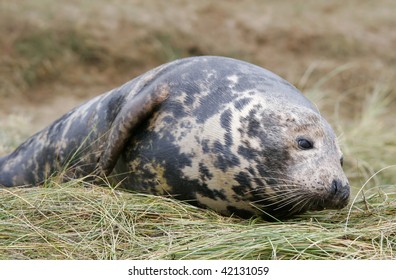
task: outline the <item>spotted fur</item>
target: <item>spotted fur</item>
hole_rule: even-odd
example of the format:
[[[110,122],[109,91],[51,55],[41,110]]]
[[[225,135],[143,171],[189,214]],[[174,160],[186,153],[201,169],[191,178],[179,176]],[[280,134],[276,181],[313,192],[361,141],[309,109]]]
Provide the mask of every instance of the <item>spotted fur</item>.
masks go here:
[[[284,218],[309,210],[318,210],[326,208],[342,208],[347,204],[349,196],[349,185],[340,163],[342,156],[332,129],[315,107],[293,86],[273,73],[252,64],[224,57],[194,57],[175,61],[159,67],[140,76],[120,87],[93,99],[68,113],[40,132],[30,138],[12,153],[0,159],[0,184],[6,186],[37,185],[53,174],[62,173],[64,177],[78,177],[93,178],[97,175],[107,176],[111,181],[131,190],[159,195],[169,195],[203,207],[211,208],[225,215],[235,214],[241,217],[260,215],[266,218]],[[297,145],[300,138],[306,139],[314,146],[306,151]]]

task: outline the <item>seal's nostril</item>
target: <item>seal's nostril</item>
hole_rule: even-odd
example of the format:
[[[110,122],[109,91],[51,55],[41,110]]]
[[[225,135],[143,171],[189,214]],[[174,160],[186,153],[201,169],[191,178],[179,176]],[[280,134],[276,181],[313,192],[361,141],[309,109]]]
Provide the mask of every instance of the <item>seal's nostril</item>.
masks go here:
[[[347,200],[349,199],[350,193],[350,187],[348,183],[346,186],[344,186],[345,191],[343,193],[342,199]]]
[[[334,195],[336,195],[342,185],[342,183],[338,180],[336,179],[332,181],[331,188],[331,193]]]

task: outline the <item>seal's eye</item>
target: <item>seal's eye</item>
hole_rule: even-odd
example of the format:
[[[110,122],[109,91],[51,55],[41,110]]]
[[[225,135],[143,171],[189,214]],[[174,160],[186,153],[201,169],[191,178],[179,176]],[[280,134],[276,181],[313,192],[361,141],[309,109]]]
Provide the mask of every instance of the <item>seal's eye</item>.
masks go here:
[[[343,168],[343,164],[344,162],[343,157],[340,158],[340,163]]]
[[[313,143],[311,141],[304,138],[301,138],[297,139],[298,146],[299,148],[305,150],[314,148],[313,147]]]

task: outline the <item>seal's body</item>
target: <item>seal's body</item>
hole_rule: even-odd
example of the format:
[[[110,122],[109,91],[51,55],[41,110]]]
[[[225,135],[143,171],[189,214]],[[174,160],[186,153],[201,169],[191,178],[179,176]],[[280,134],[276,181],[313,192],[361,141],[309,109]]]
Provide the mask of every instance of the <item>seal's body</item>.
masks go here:
[[[169,195],[205,207],[211,208],[225,215],[235,214],[242,217],[257,215],[279,218],[286,217],[309,210],[345,207],[349,197],[349,185],[341,166],[342,156],[332,129],[315,108],[297,89],[281,78],[263,68],[244,62],[224,57],[197,57],[179,60],[166,64],[144,74],[120,87],[89,101],[60,118],[47,128],[33,136],[10,154],[0,159],[0,186],[39,185],[50,175],[61,172],[64,176],[93,178],[97,175],[105,175],[113,182],[136,191],[162,195]]]

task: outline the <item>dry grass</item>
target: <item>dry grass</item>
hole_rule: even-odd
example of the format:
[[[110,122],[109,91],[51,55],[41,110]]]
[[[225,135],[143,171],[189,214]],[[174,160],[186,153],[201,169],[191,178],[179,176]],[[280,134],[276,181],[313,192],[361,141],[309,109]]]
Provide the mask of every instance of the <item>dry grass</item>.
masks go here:
[[[299,218],[281,223],[271,223],[260,220],[245,220],[222,217],[210,211],[197,208],[172,199],[117,191],[112,189],[88,185],[80,181],[75,181],[60,185],[54,183],[34,190],[25,189],[2,189],[0,204],[0,259],[207,259],[393,259],[396,246],[394,217],[396,213],[395,193],[379,194],[367,197],[351,206],[351,211],[327,211],[307,214]]]
[[[166,2],[150,0],[75,1],[61,2],[41,0],[0,1],[0,96],[0,155],[10,151],[29,135],[81,101],[122,83],[152,67],[176,58],[204,54],[226,55],[254,62],[279,74],[302,89],[318,106],[337,131],[345,156],[345,168],[353,189],[353,198],[349,206],[341,211],[325,211],[310,213],[282,223],[269,223],[259,219],[247,220],[229,218],[170,199],[130,193],[105,187],[94,186],[77,180],[61,184],[51,179],[42,187],[31,189],[0,189],[0,259],[264,259],[395,259],[396,233],[396,137],[394,131],[396,115],[396,87],[395,18],[396,2],[392,0],[368,1],[260,1],[256,0],[224,2],[175,0]]]

